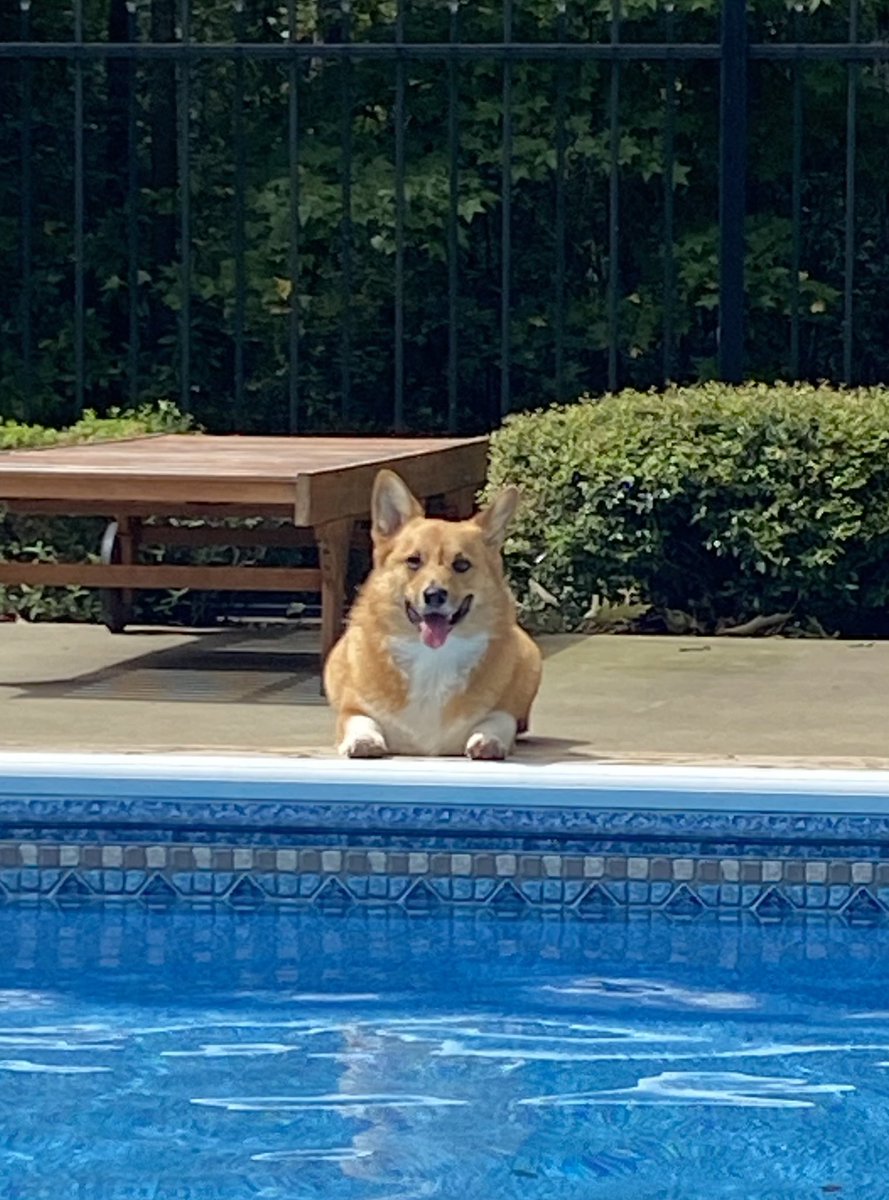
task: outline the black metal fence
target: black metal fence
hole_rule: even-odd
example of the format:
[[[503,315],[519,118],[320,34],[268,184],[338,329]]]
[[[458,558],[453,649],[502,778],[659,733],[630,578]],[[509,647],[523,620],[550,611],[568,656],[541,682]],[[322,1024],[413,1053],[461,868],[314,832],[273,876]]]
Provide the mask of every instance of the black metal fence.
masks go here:
[[[885,156],[888,45],[882,40],[881,13],[852,0],[846,13],[723,0],[721,8],[608,1],[603,12],[570,0],[499,0],[495,3],[425,0],[285,0],[284,7],[248,0],[22,0],[18,18],[0,17],[0,98],[8,118],[0,135],[1,415],[62,421],[84,410],[169,396],[215,429],[369,429],[466,431],[489,427],[511,410],[600,391],[700,377],[824,377],[866,383],[889,375],[883,335],[889,250]],[[863,211],[856,189],[867,161]]]

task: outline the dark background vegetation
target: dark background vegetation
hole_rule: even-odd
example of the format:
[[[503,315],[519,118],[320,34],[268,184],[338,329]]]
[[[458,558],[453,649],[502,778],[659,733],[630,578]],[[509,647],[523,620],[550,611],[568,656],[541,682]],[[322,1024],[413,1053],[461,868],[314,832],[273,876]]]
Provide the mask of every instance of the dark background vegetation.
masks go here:
[[[191,94],[193,232],[191,411],[208,429],[280,432],[289,429],[287,332],[291,305],[298,304],[301,339],[299,426],[305,431],[387,429],[391,424],[393,379],[394,63],[362,60],[351,67],[353,237],[350,311],[353,394],[348,412],[341,406],[341,198],[343,65],[314,58],[300,69],[300,281],[297,295],[289,294],[288,66],[279,62],[245,62],[246,199],[246,402],[234,405],[233,64],[227,60],[194,65]],[[512,390],[516,408],[550,403],[554,396],[555,133],[557,73],[566,71],[566,398],[605,390],[607,360],[608,64],[517,62],[513,67]],[[137,66],[139,206],[138,289],[140,344],[136,394],[127,380],[126,61],[85,65],[86,177],[85,274],[86,404],[96,409],[179,396],[178,355],[177,91],[173,63],[141,60]],[[34,379],[28,403],[21,352],[21,63],[5,59],[0,91],[0,416],[58,424],[74,419],[72,64],[37,60],[32,67]],[[491,428],[499,418],[502,65],[489,57],[460,64],[459,288],[459,429],[466,432]],[[407,67],[405,314],[405,420],[418,433],[443,429],[447,405],[447,70],[444,61],[426,60]],[[621,68],[620,384],[642,388],[662,383],[665,64],[635,61]],[[750,70],[748,273],[748,375],[765,381],[787,376],[789,358],[791,95],[790,65],[754,62]],[[676,380],[712,378],[716,353],[718,61],[677,67],[674,193],[676,228]],[[803,379],[840,378],[847,68],[822,61],[805,66],[800,372]],[[889,264],[889,70],[880,64],[860,68],[857,174],[854,370],[858,383],[889,376],[886,287]],[[209,41],[232,40],[239,19],[247,41],[336,40],[343,36],[340,4],[298,0],[296,31],[289,30],[286,4],[247,0],[240,19],[229,1],[192,0],[192,37]],[[795,15],[784,3],[759,2],[750,14],[752,40],[805,40],[845,41],[847,8],[815,1]],[[716,0],[684,0],[673,16],[676,41],[715,41],[719,35]],[[516,40],[554,41],[559,16],[552,0],[518,0],[513,34]],[[354,0],[351,36],[357,40],[392,40],[395,0]],[[125,0],[85,0],[87,39],[123,40],[128,22]],[[413,0],[405,14],[407,41],[447,41],[447,4]],[[502,5],[475,0],[460,10],[462,40],[488,42],[502,39]],[[645,0],[626,0],[622,40],[663,41],[666,12]],[[569,1],[564,24],[570,40],[608,40],[608,5]],[[71,0],[42,0],[30,13],[34,40],[71,40]],[[179,0],[140,0],[139,39],[176,40]],[[861,39],[884,37],[889,23],[888,3],[865,0],[859,17]],[[2,6],[0,40],[19,37],[19,6]]]

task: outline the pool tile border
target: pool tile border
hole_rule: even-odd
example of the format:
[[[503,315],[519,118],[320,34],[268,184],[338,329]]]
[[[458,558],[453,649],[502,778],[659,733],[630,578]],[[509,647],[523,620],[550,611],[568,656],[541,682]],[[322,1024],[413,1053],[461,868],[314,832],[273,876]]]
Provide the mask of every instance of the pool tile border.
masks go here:
[[[65,906],[109,902],[137,902],[149,908],[223,904],[239,910],[310,905],[322,908],[393,904],[422,912],[441,905],[484,907],[500,913],[567,910],[587,919],[615,914],[621,910],[659,910],[679,919],[690,919],[710,911],[749,912],[764,920],[818,914],[871,923],[889,917],[889,864],[860,851],[856,860],[803,861],[793,858],[752,858],[626,854],[524,853],[494,848],[441,851],[430,845],[409,850],[301,846],[298,842],[276,848],[180,843],[165,845],[0,842],[0,903],[52,902]]]
[[[18,756],[0,753],[0,904],[50,902],[63,905],[132,902],[151,907],[223,904],[239,909],[396,905],[421,912],[442,905],[503,913],[568,911],[589,918],[624,911],[661,911],[680,920],[711,911],[777,920],[798,914],[839,916],[869,923],[889,915],[889,772],[621,768],[584,765],[450,764],[446,774],[406,760],[374,764],[137,756]]]

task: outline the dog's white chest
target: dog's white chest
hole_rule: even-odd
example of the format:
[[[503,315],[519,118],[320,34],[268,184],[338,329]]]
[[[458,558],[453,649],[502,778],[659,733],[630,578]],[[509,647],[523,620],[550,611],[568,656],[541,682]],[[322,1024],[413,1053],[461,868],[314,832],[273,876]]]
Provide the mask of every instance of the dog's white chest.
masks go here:
[[[465,686],[472,671],[480,660],[488,645],[488,636],[483,633],[468,637],[451,636],[440,648],[427,647],[418,637],[390,639],[390,647],[393,659],[408,680],[409,701],[441,697],[445,703],[458,691]]]
[[[416,637],[390,639],[390,650],[394,661],[406,677],[408,688],[407,704],[400,712],[386,715],[384,722],[388,727],[387,740],[392,748],[397,749],[393,742],[406,746],[400,752],[442,753],[462,751],[460,740],[464,730],[444,727],[444,710],[448,703],[466,687],[472,672],[484,656],[489,640],[485,633],[467,637],[452,636],[437,650],[426,646]],[[449,748],[452,741],[456,749]]]

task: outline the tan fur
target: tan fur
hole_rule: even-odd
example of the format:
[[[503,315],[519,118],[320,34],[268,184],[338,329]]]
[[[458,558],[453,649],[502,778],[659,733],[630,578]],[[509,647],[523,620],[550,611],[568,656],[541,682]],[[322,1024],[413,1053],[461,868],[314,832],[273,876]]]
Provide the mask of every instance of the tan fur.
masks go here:
[[[506,489],[490,506],[469,520],[457,522],[424,518],[422,508],[397,475],[381,470],[375,484],[372,504],[373,568],[352,609],[348,628],[329,656],[324,673],[325,690],[337,714],[337,741],[340,752],[357,758],[388,753],[427,755],[467,754],[476,758],[501,758],[512,749],[516,728],[525,728],[540,681],[541,661],[537,647],[516,623],[514,603],[503,574],[500,546],[518,499],[515,489]],[[422,612],[426,588],[445,588],[455,610],[471,594],[471,607],[440,648],[425,647],[405,605]],[[472,565],[463,573],[454,568],[463,559]],[[421,565],[413,570],[407,563],[418,555]]]

